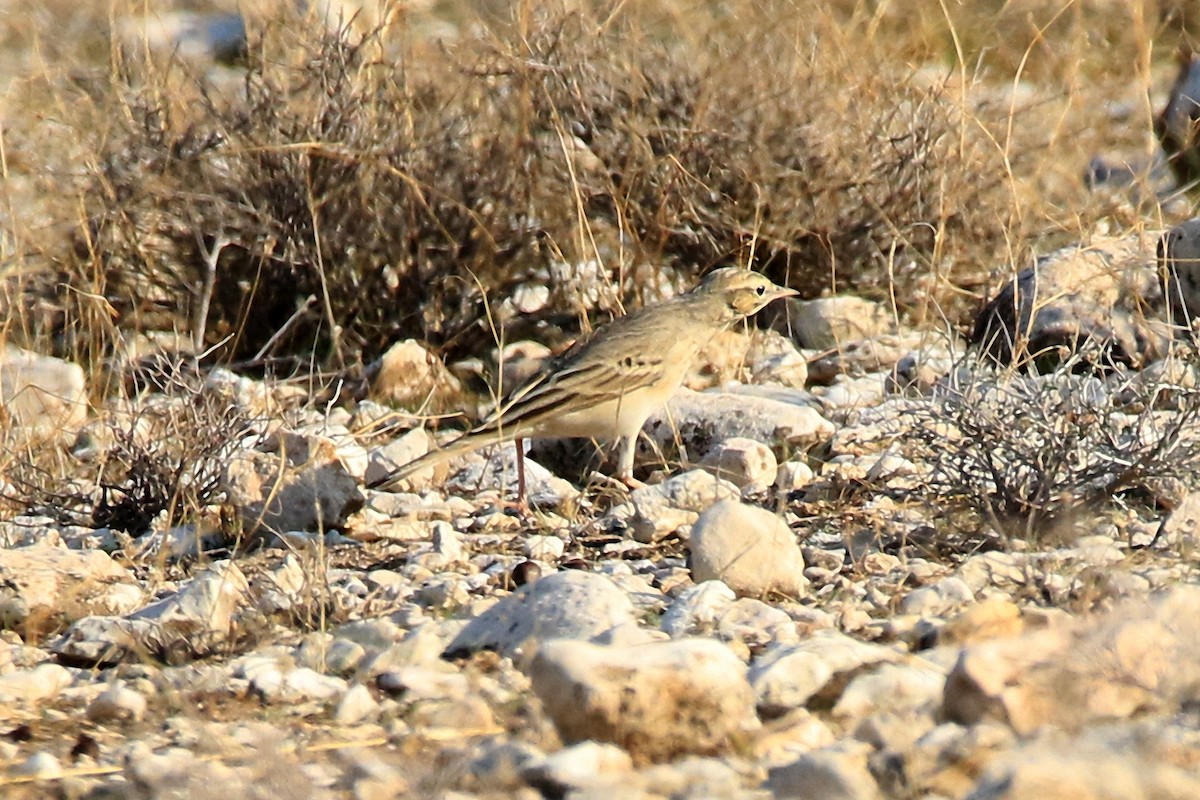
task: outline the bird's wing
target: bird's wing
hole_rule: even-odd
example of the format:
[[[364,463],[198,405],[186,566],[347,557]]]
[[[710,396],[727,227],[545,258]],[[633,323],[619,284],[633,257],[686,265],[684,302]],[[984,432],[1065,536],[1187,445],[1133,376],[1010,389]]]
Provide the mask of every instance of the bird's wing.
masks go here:
[[[535,427],[541,420],[591,408],[654,384],[663,375],[662,359],[652,354],[628,355],[619,361],[591,358],[568,359],[565,363],[552,365],[523,386],[496,408],[471,434],[476,434],[507,429],[514,432]]]

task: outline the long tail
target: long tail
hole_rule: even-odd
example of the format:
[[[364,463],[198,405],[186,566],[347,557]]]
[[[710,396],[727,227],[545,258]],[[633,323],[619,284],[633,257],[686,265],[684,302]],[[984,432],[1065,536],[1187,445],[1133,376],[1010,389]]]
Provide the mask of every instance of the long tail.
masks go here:
[[[458,455],[478,449],[495,440],[494,436],[467,433],[443,447],[429,452],[422,456],[397,468],[386,475],[367,484],[367,488],[372,489],[385,488],[424,469],[443,463]]]

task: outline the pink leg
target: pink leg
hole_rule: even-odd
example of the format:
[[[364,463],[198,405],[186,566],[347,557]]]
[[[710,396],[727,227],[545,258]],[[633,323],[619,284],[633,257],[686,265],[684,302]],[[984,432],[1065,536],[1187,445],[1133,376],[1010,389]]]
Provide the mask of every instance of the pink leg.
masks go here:
[[[519,508],[527,508],[526,493],[526,482],[523,445],[524,441],[522,438],[516,438],[515,443],[517,452],[516,457],[518,484],[517,502]]]

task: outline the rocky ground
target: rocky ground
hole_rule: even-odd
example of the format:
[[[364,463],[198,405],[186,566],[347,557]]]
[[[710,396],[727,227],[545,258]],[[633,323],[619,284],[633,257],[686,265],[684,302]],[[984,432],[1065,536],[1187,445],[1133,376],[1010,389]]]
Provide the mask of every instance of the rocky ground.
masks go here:
[[[835,4],[855,25],[781,4],[650,4],[635,37],[618,25],[641,4],[615,4],[580,35],[520,3],[512,31],[473,38],[479,12],[509,17],[508,3],[323,3],[282,50],[261,47],[254,20],[285,30],[268,3],[176,2],[163,14],[136,5],[97,16],[79,4],[0,2],[0,276],[0,796],[19,798],[806,798],[838,800],[1186,800],[1200,795],[1200,357],[1170,316],[1200,313],[1198,297],[1162,291],[1168,273],[1198,292],[1196,221],[1156,260],[1159,230],[1195,212],[1155,145],[1154,120],[1189,144],[1200,68],[1164,56],[1196,14],[1190,3],[1080,4]],[[613,483],[605,453],[588,443],[532,443],[528,511],[513,508],[514,445],[462,457],[381,492],[364,487],[449,439],[476,411],[464,397],[521,380],[586,322],[681,289],[716,256],[775,270],[806,294],[713,341],[638,446],[639,490]],[[270,317],[241,304],[268,254],[272,286],[312,267],[328,305],[280,290]],[[320,34],[395,28],[407,56]],[[224,364],[244,349],[243,373],[198,364],[188,346]],[[772,73],[765,66],[811,40],[812,55]],[[447,125],[430,116],[422,139],[407,126],[444,102]],[[400,338],[381,360],[355,373],[356,343],[369,358]],[[1005,280],[967,339],[968,316]],[[747,53],[765,70],[740,91]],[[420,83],[446,41],[454,57]],[[305,376],[287,381],[245,377],[269,369]],[[420,156],[435,190],[418,192]],[[521,127],[503,128],[515,96]]]
[[[648,422],[640,463],[650,485],[628,493],[544,445],[533,453],[572,480],[530,462],[532,511],[511,511],[512,446],[463,458],[389,493],[364,490],[364,484],[434,445],[424,426],[368,399],[349,409],[310,406],[296,389],[213,372],[88,413],[81,369],[7,351],[4,384],[13,435],[39,441],[77,427],[70,458],[86,466],[126,452],[126,470],[107,489],[79,484],[74,495],[42,496],[0,525],[0,782],[6,796],[140,797],[1003,798],[1190,798],[1200,796],[1200,594],[1193,438],[1191,379],[1182,359],[1092,378],[1061,369],[1040,378],[963,360],[961,343],[895,326],[877,306],[848,297],[790,305],[791,333],[733,331],[712,344],[667,412]],[[134,532],[96,524],[95,508],[118,514],[165,439],[196,437],[217,444],[178,464],[176,490],[199,482],[218,461],[217,492],[185,522],[165,507]],[[399,344],[377,374],[377,397],[437,390],[452,380],[414,342]],[[1056,491],[1040,494],[1028,471],[1057,459],[1067,467],[1042,475]],[[11,474],[6,493],[36,494]],[[977,473],[997,453],[1003,472]],[[1107,452],[1089,434],[1116,444]]]

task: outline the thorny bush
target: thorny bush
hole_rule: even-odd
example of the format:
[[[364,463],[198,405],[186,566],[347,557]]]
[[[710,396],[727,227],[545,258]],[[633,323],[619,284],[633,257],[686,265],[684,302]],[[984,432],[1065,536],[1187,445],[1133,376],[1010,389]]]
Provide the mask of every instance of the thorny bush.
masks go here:
[[[740,26],[719,26],[698,44],[680,32],[649,37],[628,14],[600,20],[582,12],[534,15],[528,26],[497,24],[484,35],[444,48],[405,46],[385,28],[365,36],[281,25],[251,43],[244,79],[236,88],[207,80],[180,81],[180,67],[125,61],[111,88],[115,108],[86,199],[86,228],[77,232],[57,323],[61,335],[101,300],[122,329],[186,331],[216,358],[261,364],[276,359],[342,366],[372,357],[397,338],[416,337],[436,344],[448,359],[477,355],[494,341],[493,321],[512,339],[572,337],[586,315],[610,313],[623,301],[686,286],[711,265],[731,261],[758,268],[812,296],[831,289],[894,298],[901,309],[926,301],[931,259],[967,247],[979,264],[1003,247],[1011,200],[1003,165],[976,120],[965,122],[952,92],[904,71],[849,56],[808,26],[822,24],[801,15],[786,26],[770,15],[749,15]],[[533,304],[508,301],[526,283],[550,289],[548,299]],[[947,303],[963,302],[952,283],[943,283]]]
[[[1168,485],[1191,486],[1200,467],[1200,390],[1197,385],[1199,359],[1194,347],[1180,345],[1175,355],[1145,373],[1074,374],[1075,363],[1067,362],[1045,375],[987,371],[976,366],[959,370],[940,386],[933,397],[909,410],[910,429],[905,438],[910,453],[929,465],[918,493],[942,506],[964,505],[976,510],[995,532],[1005,539],[1036,540],[1076,512],[1096,510],[1127,494],[1140,492],[1156,498]]]

